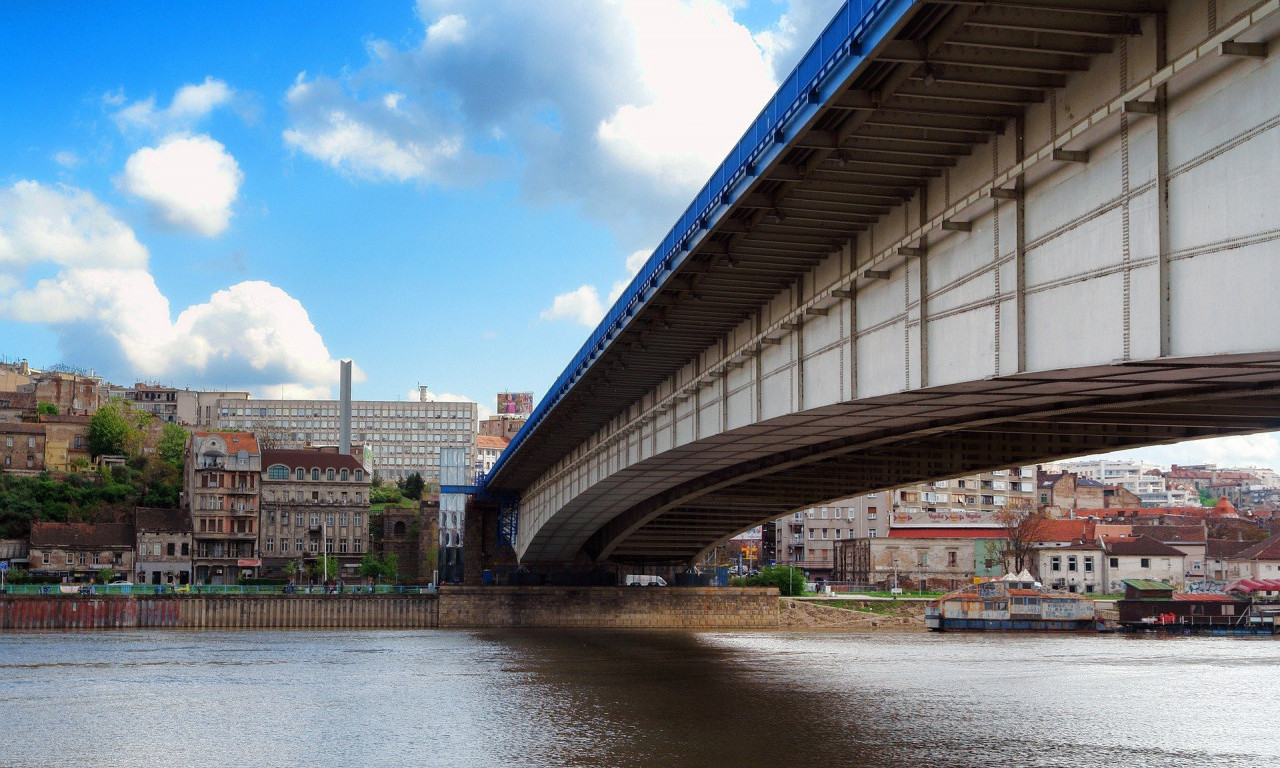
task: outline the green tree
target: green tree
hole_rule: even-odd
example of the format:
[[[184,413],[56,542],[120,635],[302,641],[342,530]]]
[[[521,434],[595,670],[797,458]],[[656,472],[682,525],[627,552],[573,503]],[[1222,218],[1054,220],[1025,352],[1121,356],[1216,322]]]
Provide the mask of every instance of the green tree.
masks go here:
[[[362,558],[359,568],[359,573],[363,576],[379,581],[389,582],[393,583],[399,580],[398,563],[398,556],[394,553],[388,553],[385,557],[381,558],[372,553],[366,553]]]
[[[765,566],[759,573],[747,578],[747,585],[752,586],[777,587],[782,596],[795,596],[803,594],[805,589],[805,579],[803,570],[798,568],[781,565],[777,566]]]
[[[287,561],[283,570],[285,575],[290,581],[294,581],[298,575],[298,567],[297,562],[291,559],[292,560]]]
[[[326,581],[334,579],[338,576],[340,565],[337,559],[333,557],[319,558],[308,564],[308,572],[314,578],[321,581]]]
[[[182,469],[188,434],[185,429],[175,423],[165,423],[162,428],[161,435],[157,448],[157,453],[164,462],[178,469]]]
[[[404,497],[413,500],[421,500],[424,489],[425,482],[420,473],[414,472],[405,479],[402,492]]]
[[[97,572],[97,577],[98,581],[104,584],[109,583],[114,577],[114,571],[110,568],[105,567],[99,569]]]
[[[370,502],[373,504],[396,504],[400,502],[402,498],[401,491],[393,484],[384,484],[370,488]]]
[[[101,408],[90,417],[88,427],[88,442],[91,454],[95,457],[105,455],[119,455],[123,453],[125,443],[132,426],[122,413],[119,405],[111,404]]]
[[[42,402],[37,403],[37,414],[42,415],[59,415],[60,411],[57,405],[51,402]]]

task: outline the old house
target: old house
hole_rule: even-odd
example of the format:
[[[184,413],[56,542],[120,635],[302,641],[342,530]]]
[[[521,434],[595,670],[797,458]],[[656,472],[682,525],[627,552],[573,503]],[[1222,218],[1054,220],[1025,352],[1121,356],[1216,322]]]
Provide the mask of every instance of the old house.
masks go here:
[[[135,511],[135,530],[137,549],[135,565],[135,582],[140,584],[147,583],[157,585],[179,585],[191,583],[192,563],[191,553],[192,539],[190,514],[183,510],[146,508],[138,507]]]
[[[61,577],[70,582],[88,582],[97,578],[102,571],[109,571],[112,578],[126,578],[134,572],[135,535],[133,525],[118,523],[74,523],[34,522],[32,526],[28,558],[31,572],[36,575]]]

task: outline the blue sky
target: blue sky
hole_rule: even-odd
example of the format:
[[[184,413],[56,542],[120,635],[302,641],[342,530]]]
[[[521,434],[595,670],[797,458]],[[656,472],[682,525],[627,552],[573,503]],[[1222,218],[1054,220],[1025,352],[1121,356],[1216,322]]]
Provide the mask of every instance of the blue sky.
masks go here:
[[[443,398],[464,397],[490,407],[498,390],[531,390],[540,398],[612,300],[838,6],[837,0],[431,0],[367,3],[262,3],[24,2],[6,2],[0,27],[0,355],[42,367],[61,362],[96,371],[119,384],[142,380],[196,388],[247,389],[261,396],[334,396],[339,358],[355,360],[358,399],[399,399],[422,383]],[[1217,457],[1226,462],[1280,455],[1275,437],[1263,436]],[[1150,454],[1161,461],[1194,460],[1190,454]]]
[[[619,286],[627,280],[834,9],[835,0],[737,2],[654,0],[533,3],[423,0],[415,3],[8,3],[0,27],[0,109],[0,355],[45,366],[60,362],[94,370],[121,384],[143,379],[190,387],[248,389],[261,395],[333,395],[338,358],[356,361],[358,398],[404,398],[417,384],[489,405],[499,389],[546,391]]]

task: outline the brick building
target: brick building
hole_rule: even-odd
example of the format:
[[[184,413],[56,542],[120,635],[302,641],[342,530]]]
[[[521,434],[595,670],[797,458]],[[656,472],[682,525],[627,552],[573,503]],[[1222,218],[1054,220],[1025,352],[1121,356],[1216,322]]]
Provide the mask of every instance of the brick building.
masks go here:
[[[9,422],[2,422],[0,426],[0,466],[6,471],[37,473],[45,469],[45,431],[42,425],[36,424]]]

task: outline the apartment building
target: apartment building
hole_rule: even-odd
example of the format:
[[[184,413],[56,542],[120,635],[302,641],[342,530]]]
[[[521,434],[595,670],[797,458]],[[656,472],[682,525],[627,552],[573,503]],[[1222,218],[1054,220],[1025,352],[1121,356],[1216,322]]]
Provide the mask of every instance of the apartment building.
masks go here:
[[[79,523],[33,522],[30,535],[29,566],[33,575],[60,577],[72,582],[88,582],[96,580],[103,571],[110,572],[112,578],[130,575],[133,571],[135,539],[133,526],[119,523]]]
[[[942,562],[955,562],[956,576],[948,570],[938,578],[952,578],[972,570],[981,552],[974,553],[972,538],[992,538],[982,532],[1003,528],[1002,513],[1013,506],[1034,506],[1036,491],[1036,466],[1023,466],[932,482],[856,497],[798,511],[776,520],[776,562],[804,568],[811,579],[830,578],[837,568],[841,543],[859,539],[880,539],[890,535],[891,529],[910,530],[912,539],[957,538],[965,541],[966,552],[943,552]],[[875,570],[869,560],[860,571]],[[888,545],[875,547],[877,553]]]
[[[1119,485],[1140,496],[1147,494],[1159,494],[1166,491],[1166,482],[1163,472],[1157,464],[1130,460],[1097,459],[1089,460],[1061,462],[1043,467],[1046,472],[1071,472],[1082,478],[1087,478],[1101,483],[1105,486]]]
[[[421,401],[352,401],[352,441],[368,447],[369,464],[366,469],[389,481],[403,479],[416,472],[429,481],[439,481],[441,448],[464,448],[469,467],[476,461],[478,405],[472,402]],[[217,400],[215,429],[253,431],[270,448],[301,449],[324,444],[337,444],[339,440],[339,402],[335,400],[270,400],[230,398]]]
[[[338,559],[340,576],[347,579],[355,578],[361,558],[369,549],[369,524],[371,476],[354,457],[329,451],[311,450],[263,449],[262,456],[261,504],[259,538],[263,576],[281,576],[290,560],[299,564],[299,574],[307,562],[323,556]]]
[[[182,585],[191,583],[191,546],[192,542],[191,517],[183,510],[148,508],[135,508],[135,531],[137,550],[134,567],[134,581],[138,584],[169,585]]]
[[[211,433],[196,431],[189,445],[184,475],[184,494],[191,517],[194,553],[192,563],[194,581],[200,584],[235,584],[241,576],[255,576],[261,563],[257,553],[257,531],[260,477],[262,468],[261,455],[256,438],[252,433]]]

